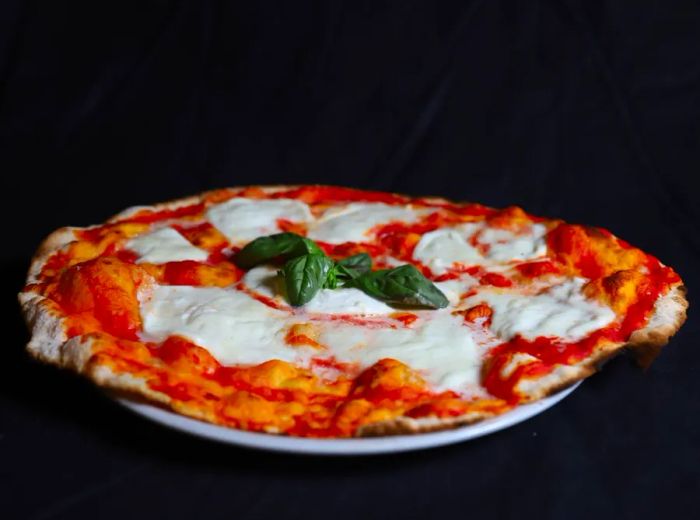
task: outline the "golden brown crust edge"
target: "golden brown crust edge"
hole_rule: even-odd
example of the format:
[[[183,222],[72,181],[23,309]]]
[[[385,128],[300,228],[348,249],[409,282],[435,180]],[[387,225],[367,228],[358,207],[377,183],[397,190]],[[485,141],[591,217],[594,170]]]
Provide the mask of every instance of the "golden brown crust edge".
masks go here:
[[[26,347],[28,352],[38,360],[72,370],[88,378],[100,386],[126,394],[141,395],[159,404],[172,408],[173,403],[168,395],[149,389],[145,380],[128,374],[115,374],[109,368],[91,363],[93,350],[91,338],[71,338],[68,342],[63,321],[56,305],[34,291],[23,291],[18,296],[31,337]],[[553,394],[595,373],[605,361],[626,348],[634,353],[643,367],[648,367],[662,348],[684,323],[688,304],[685,287],[679,284],[657,300],[654,313],[645,328],[635,331],[627,343],[605,345],[593,356],[576,365],[560,367],[544,378],[538,379],[532,387],[519,388],[533,401]],[[450,429],[482,420],[492,415],[488,413],[478,412],[447,419],[401,417],[362,426],[355,434],[359,437],[415,434]],[[40,244],[31,261],[27,283],[32,283],[50,255],[74,239],[76,227],[62,227],[53,232]],[[119,213],[107,221],[114,222],[142,209],[167,209],[200,201],[209,191],[199,195],[181,198],[146,206],[134,206]],[[292,185],[257,186],[269,192],[296,187]],[[178,410],[203,421],[208,418],[195,415],[195,410]],[[435,200],[446,200],[439,197],[430,197]]]

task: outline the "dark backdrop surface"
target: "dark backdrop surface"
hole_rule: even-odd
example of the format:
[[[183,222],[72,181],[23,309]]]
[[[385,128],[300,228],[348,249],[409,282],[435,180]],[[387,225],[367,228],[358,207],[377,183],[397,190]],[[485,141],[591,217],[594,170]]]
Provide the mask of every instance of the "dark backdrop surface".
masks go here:
[[[700,161],[700,7],[696,2],[506,1],[403,2],[188,2],[184,1],[96,2],[6,2],[0,7],[0,169],[3,203],[2,294],[5,335],[0,382],[0,516],[4,518],[371,518],[375,517],[612,518],[700,517],[700,374],[696,344],[700,326],[693,316],[649,371],[643,374],[623,355],[555,408],[523,424],[479,440],[431,451],[371,458],[325,459],[266,454],[205,442],[155,426],[119,408],[81,380],[29,361],[22,351],[26,336],[14,299],[31,254],[42,237],[58,226],[96,223],[128,205],[153,202],[225,185],[320,182],[469,199],[497,206],[517,204],[532,212],[605,227],[677,268],[689,286],[691,302],[700,289],[700,207],[698,201]]]

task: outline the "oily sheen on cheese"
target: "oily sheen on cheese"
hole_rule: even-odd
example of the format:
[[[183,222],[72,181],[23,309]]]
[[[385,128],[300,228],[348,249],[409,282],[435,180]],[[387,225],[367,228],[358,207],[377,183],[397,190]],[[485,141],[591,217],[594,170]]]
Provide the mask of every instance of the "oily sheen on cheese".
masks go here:
[[[341,437],[429,427],[446,427],[498,415],[591,373],[591,366],[634,338],[646,326],[669,332],[674,318],[678,327],[684,311],[680,278],[672,269],[606,231],[532,216],[515,207],[496,209],[474,204],[323,186],[225,188],[166,206],[133,208],[102,225],[64,231],[52,238],[33,266],[21,297],[30,324],[43,316],[28,349],[37,356],[82,372],[101,384],[134,391],[167,404],[180,413],[235,428],[310,437]],[[374,271],[412,264],[446,296],[448,307],[434,310],[391,305],[354,287],[321,288],[308,303],[292,307],[278,272],[283,264],[273,260],[245,270],[234,262],[238,251],[257,237],[289,231],[311,239],[334,262],[362,252],[371,257]]]

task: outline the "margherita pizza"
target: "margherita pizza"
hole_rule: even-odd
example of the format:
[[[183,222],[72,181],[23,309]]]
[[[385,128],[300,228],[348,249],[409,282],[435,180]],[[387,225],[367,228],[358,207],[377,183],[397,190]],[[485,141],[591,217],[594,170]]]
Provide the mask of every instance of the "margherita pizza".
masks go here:
[[[35,358],[79,372],[103,387],[140,396],[185,415],[232,428],[305,437],[346,437],[430,431],[475,422],[543,397],[592,374],[603,360],[629,346],[647,365],[683,323],[687,304],[681,279],[669,266],[602,229],[533,216],[516,207],[495,209],[478,204],[323,186],[279,186],[222,189],[174,202],[129,209],[98,226],[58,229],[45,240],[35,255],[20,300],[32,336],[27,348]]]

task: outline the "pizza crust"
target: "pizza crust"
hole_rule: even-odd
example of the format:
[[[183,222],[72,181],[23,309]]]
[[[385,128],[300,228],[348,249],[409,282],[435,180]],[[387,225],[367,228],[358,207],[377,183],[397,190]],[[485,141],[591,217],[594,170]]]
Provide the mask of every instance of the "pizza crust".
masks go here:
[[[66,343],[67,337],[63,319],[57,306],[51,301],[39,294],[33,291],[19,293],[19,300],[25,320],[30,332],[30,339],[26,346],[29,353],[38,360],[48,363],[60,365],[61,358],[60,354],[62,346]]]
[[[62,227],[53,232],[41,242],[31,260],[27,278],[27,283],[34,283],[38,281],[37,277],[51,254],[67,245],[76,239],[75,231],[81,229],[76,227]]]
[[[93,363],[94,341],[90,336],[67,339],[64,319],[56,304],[33,290],[20,292],[18,297],[31,337],[26,346],[28,353],[38,360],[80,373],[100,386],[128,396],[147,399],[151,402],[204,421],[211,420],[196,409],[177,405],[168,395],[153,390],[147,384],[147,380],[128,374],[116,374],[108,367]],[[642,367],[647,368],[685,321],[688,304],[685,287],[679,284],[657,299],[653,314],[644,328],[634,332],[627,343],[610,343],[599,349],[595,355],[575,365],[558,367],[548,375],[531,381],[523,380],[517,389],[527,396],[527,401],[535,401],[562,390],[591,375],[601,368],[603,363],[626,348],[634,354]],[[417,434],[449,429],[477,422],[494,415],[487,412],[472,412],[461,416],[450,418],[425,417],[421,418],[400,417],[361,426],[355,434],[359,437]],[[83,228],[63,227],[50,234],[40,245],[32,258],[26,283],[34,283],[50,255],[75,240],[75,231]],[[209,191],[199,195],[176,199],[147,206],[133,206],[111,217],[107,222],[117,222],[145,209],[158,210],[173,209],[202,201]],[[296,185],[277,185],[273,186],[253,186],[269,193],[296,187]],[[422,199],[437,203],[450,202],[440,197],[426,197]]]
[[[65,321],[55,303],[35,292],[24,292],[19,294],[19,299],[31,336],[26,348],[30,355],[40,361],[74,371],[87,377],[100,386],[141,395],[160,403],[168,403],[171,399],[166,395],[152,390],[147,386],[147,381],[129,374],[116,374],[108,367],[94,363],[94,339],[90,336],[77,336],[67,339]]]

